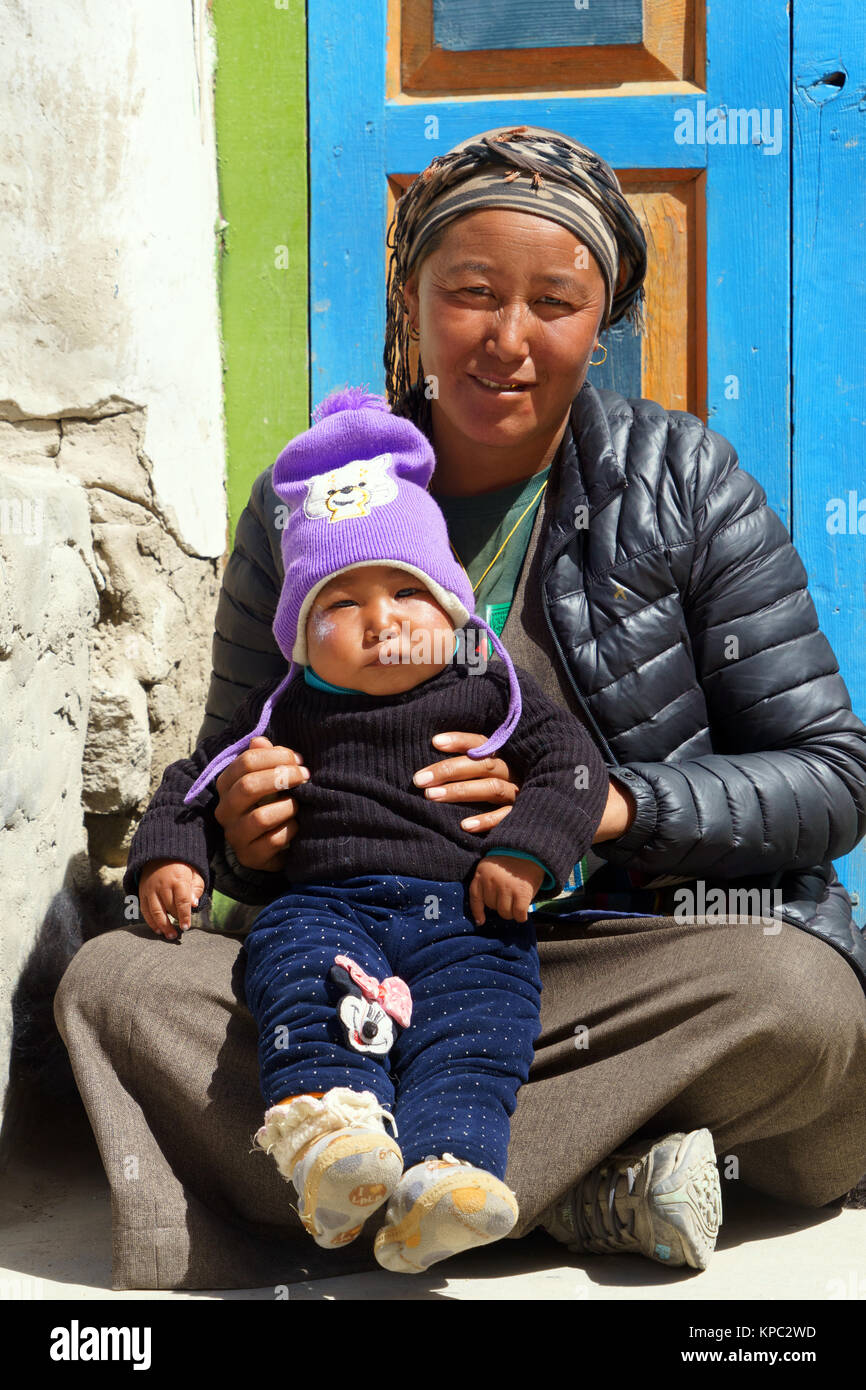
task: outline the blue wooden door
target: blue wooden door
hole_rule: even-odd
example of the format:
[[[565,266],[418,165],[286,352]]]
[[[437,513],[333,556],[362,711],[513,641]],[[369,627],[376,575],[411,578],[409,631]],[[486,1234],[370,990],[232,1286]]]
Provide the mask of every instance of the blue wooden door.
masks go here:
[[[435,155],[488,128],[526,123],[562,130],[597,151],[614,167],[649,233],[648,336],[642,343],[620,325],[610,335],[608,364],[590,373],[592,382],[696,412],[734,444],[743,467],[759,479],[802,554],[822,626],[834,648],[858,714],[866,715],[861,655],[866,597],[862,560],[866,499],[855,534],[829,531],[827,503],[846,494],[846,525],[863,492],[864,348],[866,281],[856,270],[864,250],[866,143],[860,134],[866,15],[858,0],[823,0],[820,7],[792,6],[785,0],[715,0],[704,9],[685,0],[629,0],[603,4],[575,0],[370,0],[351,8],[339,0],[308,0],[311,393],[314,401],[347,380],[382,391],[387,226],[394,199]],[[866,858],[859,847],[836,867],[849,889],[866,891]]]

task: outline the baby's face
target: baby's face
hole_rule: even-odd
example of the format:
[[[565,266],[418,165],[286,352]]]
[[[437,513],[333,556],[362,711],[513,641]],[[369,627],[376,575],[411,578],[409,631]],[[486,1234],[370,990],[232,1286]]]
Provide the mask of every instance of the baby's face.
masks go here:
[[[451,620],[421,580],[409,572],[387,564],[355,568],[334,578],[318,592],[307,618],[306,637],[309,662],[316,674],[329,683],[375,694],[393,694],[408,690],[441,671],[450,662],[454,649],[454,630]]]

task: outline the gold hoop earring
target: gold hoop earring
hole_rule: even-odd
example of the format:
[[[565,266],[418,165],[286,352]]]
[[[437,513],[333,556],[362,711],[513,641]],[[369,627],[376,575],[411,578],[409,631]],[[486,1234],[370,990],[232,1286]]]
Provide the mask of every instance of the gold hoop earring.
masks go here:
[[[420,334],[417,330],[413,332],[412,326],[409,326],[408,330],[408,334],[410,338],[414,341],[418,341],[420,338]]]
[[[589,366],[597,366],[605,363],[607,356],[607,350],[606,346],[597,343],[596,346],[601,346],[604,356],[597,362],[591,359],[589,361]]]

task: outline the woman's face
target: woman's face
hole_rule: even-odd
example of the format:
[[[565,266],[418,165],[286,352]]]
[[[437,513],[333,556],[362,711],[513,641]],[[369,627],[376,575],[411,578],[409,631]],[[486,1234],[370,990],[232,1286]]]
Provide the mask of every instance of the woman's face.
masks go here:
[[[329,683],[376,695],[400,693],[439,673],[450,660],[454,651],[454,630],[450,618],[421,580],[410,572],[388,565],[364,565],[338,575],[323,586],[312,603],[306,624],[307,659],[317,675]]]
[[[431,382],[431,408],[434,430],[442,422],[448,437],[492,445],[546,444],[563,424],[572,401],[583,384],[604,312],[606,285],[592,253],[565,227],[549,219],[503,209],[484,209],[461,216],[446,228],[442,241],[405,283],[404,294],[412,325],[420,332],[419,348],[425,376]],[[499,389],[485,384],[485,380],[500,383]]]

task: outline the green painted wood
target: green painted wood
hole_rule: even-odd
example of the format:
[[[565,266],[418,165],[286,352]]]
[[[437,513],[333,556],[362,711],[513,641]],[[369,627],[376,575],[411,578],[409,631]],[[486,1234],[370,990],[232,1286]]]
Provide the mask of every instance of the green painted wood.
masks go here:
[[[234,0],[213,0],[217,47],[215,107],[221,215],[225,222],[220,255],[220,299],[222,327],[230,539],[256,476],[271,463],[289,438],[309,426],[308,323],[306,19],[304,4],[244,4]]]
[[[860,0],[823,0],[819,6],[794,5],[793,80],[794,141],[793,156],[793,540],[805,564],[820,624],[835,653],[856,714],[866,720],[866,467],[866,336],[866,118],[863,95],[866,84],[866,12]],[[866,916],[866,848],[862,842],[835,864],[840,880],[860,898],[854,916],[861,924]]]

